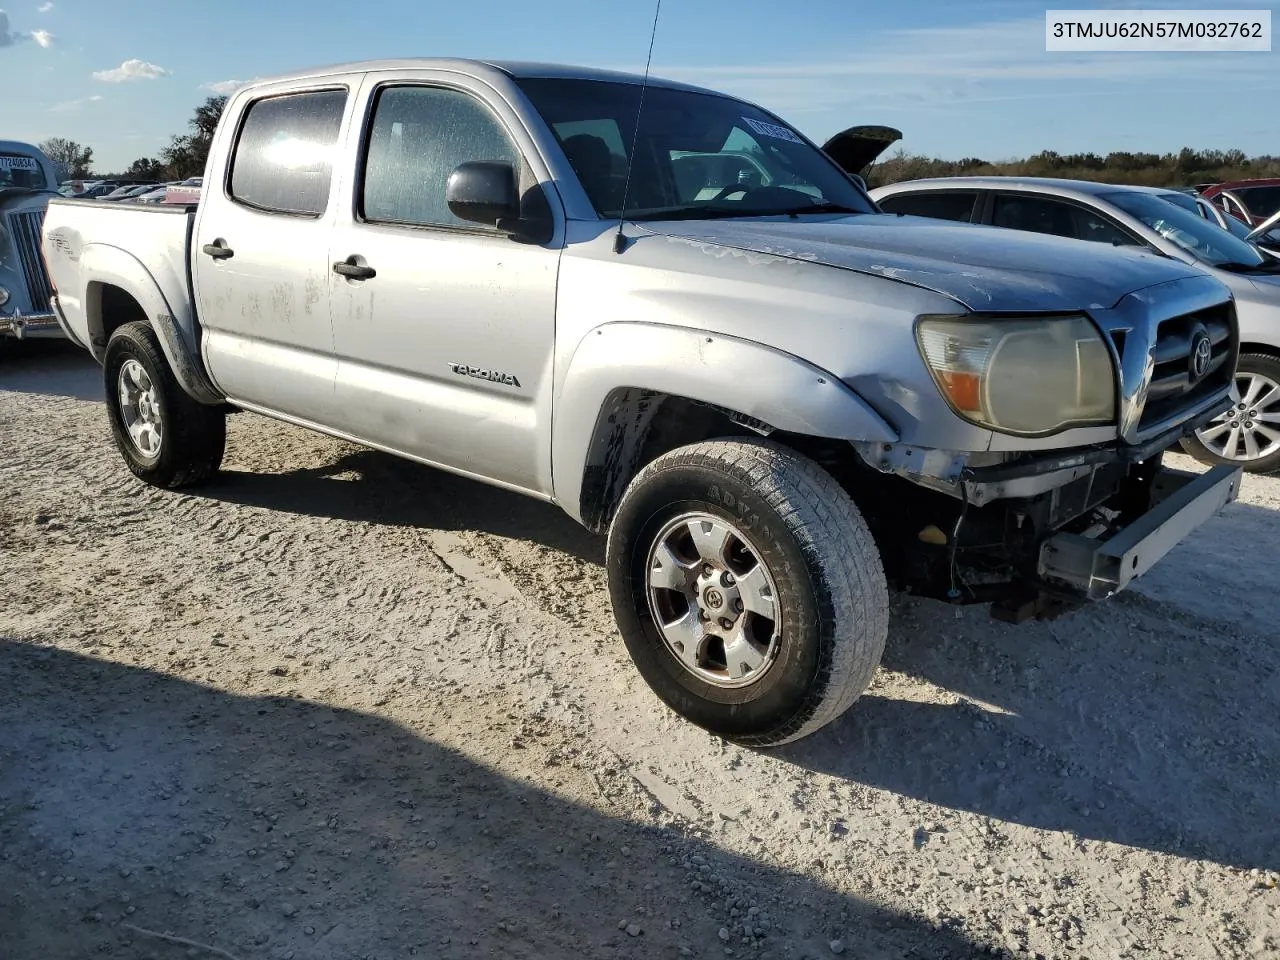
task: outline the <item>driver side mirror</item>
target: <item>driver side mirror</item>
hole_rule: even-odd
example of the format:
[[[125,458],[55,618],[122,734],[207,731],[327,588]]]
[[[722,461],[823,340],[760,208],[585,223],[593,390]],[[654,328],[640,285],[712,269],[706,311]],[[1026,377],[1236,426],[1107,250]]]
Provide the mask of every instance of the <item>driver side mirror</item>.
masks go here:
[[[460,164],[449,177],[446,188],[446,200],[449,210],[460,219],[514,232],[521,211],[515,169],[508,163],[488,161],[473,161]]]

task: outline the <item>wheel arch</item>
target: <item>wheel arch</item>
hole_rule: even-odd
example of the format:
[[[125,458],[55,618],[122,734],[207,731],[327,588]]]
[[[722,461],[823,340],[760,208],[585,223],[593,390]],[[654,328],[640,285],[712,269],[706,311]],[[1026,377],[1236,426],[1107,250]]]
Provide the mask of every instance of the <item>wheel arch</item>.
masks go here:
[[[192,328],[190,301],[174,303],[143,263],[120,248],[96,244],[88,247],[82,252],[81,273],[85,279],[84,302],[85,320],[89,337],[88,347],[98,361],[102,362],[111,333],[126,322],[144,321],[154,330],[166,359],[181,388],[195,400],[208,404],[220,403],[224,400],[206,376],[198,360],[198,349],[183,332]]]
[[[566,511],[595,532],[606,528],[628,482],[646,464],[676,446],[717,437],[755,435],[793,435],[843,441],[894,442],[899,435],[853,390],[827,371],[794,356],[754,342],[705,331],[654,324],[628,322],[607,324],[592,330],[577,346],[558,392],[553,437],[553,480],[556,499]]]

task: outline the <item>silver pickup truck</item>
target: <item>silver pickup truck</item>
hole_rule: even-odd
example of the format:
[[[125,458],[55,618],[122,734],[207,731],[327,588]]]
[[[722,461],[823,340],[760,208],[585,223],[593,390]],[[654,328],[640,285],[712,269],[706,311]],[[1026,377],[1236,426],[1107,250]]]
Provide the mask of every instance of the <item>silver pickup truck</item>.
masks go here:
[[[413,59],[337,67],[254,83],[231,97],[212,146],[201,202],[186,210],[54,201],[42,242],[64,331],[103,363],[109,423],[128,469],[160,488],[210,481],[221,465],[229,411],[255,411],[555,503],[590,530],[604,533],[611,598],[622,637],[645,680],[681,716],[740,743],[775,744],[805,736],[842,714],[869,684],[886,643],[889,585],[956,603],[987,603],[1008,620],[1051,615],[1120,590],[1238,493],[1237,467],[1185,475],[1161,467],[1161,451],[1225,410],[1239,345],[1233,300],[1225,287],[1195,268],[1151,255],[1005,231],[879,213],[851,172],[777,116],[737,99],[671,82],[547,65]]]

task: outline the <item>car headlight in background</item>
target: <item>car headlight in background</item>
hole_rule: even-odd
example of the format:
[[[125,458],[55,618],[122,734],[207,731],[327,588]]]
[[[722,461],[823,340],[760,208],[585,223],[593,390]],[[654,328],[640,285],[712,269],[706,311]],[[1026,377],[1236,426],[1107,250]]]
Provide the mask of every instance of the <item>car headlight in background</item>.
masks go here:
[[[960,416],[974,423],[1006,434],[1043,435],[1070,427],[1113,423],[1116,416],[1115,373],[1110,351],[1097,327],[1085,316],[995,318],[923,317],[917,321],[917,340],[922,355],[945,399]]]
[[[0,285],[0,307],[4,307],[10,299],[10,293],[8,289]]]

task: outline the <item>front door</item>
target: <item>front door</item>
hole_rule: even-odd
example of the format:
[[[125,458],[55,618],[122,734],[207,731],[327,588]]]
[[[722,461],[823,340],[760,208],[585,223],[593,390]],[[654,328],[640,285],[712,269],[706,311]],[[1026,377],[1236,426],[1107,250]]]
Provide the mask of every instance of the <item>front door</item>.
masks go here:
[[[519,170],[522,189],[540,190],[510,116],[501,116],[476,93],[453,86],[400,82],[372,89],[366,131],[355,168],[354,207],[338,220],[329,252],[334,344],[338,362],[336,395],[344,432],[384,448],[525,491],[551,493],[549,444],[558,242],[536,243],[516,240],[499,231],[459,220],[449,210],[444,196],[449,175],[464,161],[505,161]]]
[[[336,369],[328,296],[333,159],[343,130],[349,93],[345,84],[272,96],[269,90],[227,119],[240,129],[230,156],[216,158],[210,169],[227,168],[225,183],[206,183],[192,240],[194,251],[193,279],[207,367],[215,383],[230,399],[254,407],[321,424],[330,418]]]

